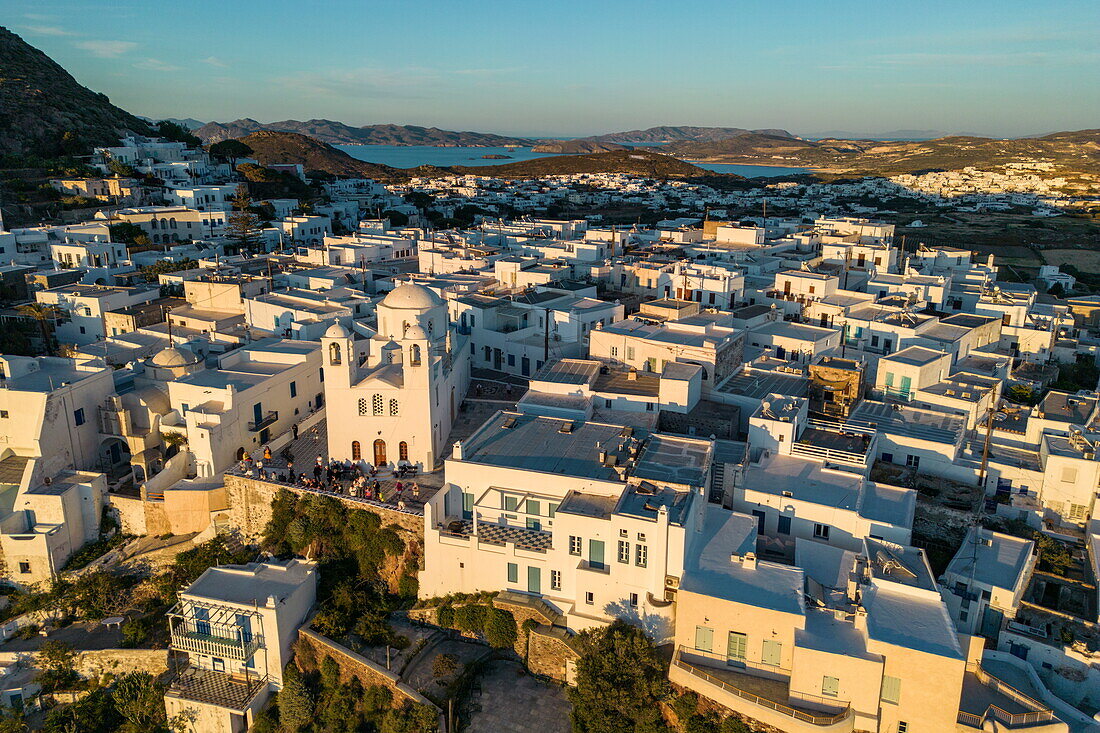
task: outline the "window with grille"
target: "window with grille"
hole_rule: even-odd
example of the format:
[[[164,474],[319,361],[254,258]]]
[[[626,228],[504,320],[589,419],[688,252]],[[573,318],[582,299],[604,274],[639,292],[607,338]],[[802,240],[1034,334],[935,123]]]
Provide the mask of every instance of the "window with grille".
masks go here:
[[[351,447],[352,460],[356,461],[361,460],[361,446],[359,441],[353,441]]]
[[[648,554],[647,547],[640,544],[636,546],[636,553],[635,562],[638,567],[647,567],[647,558]]]
[[[375,416],[379,416],[383,415],[383,407],[384,403],[383,398],[379,393],[372,396],[372,414]]]
[[[358,401],[358,412],[360,416],[365,416],[369,414],[368,401],[364,398],[360,398]]]
[[[560,591],[561,589],[561,572],[557,570],[551,570],[550,575],[551,586],[551,590]]]
[[[620,541],[618,543],[618,562],[623,563],[630,563],[630,542]]]
[[[397,399],[389,399],[389,412],[390,416],[398,416],[399,412],[399,403]]]
[[[399,460],[405,461],[409,461],[408,454],[408,445],[406,441],[401,441],[399,444]]]

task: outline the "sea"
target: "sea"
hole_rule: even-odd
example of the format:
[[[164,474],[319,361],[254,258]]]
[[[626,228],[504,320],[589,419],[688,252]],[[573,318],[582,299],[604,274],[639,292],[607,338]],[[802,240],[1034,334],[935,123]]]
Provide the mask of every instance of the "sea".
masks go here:
[[[373,163],[382,164],[397,168],[411,168],[423,165],[444,166],[488,166],[555,156],[555,154],[533,152],[530,147],[509,148],[481,147],[400,146],[388,145],[337,145],[335,147],[358,159]],[[732,173],[746,177],[776,177],[810,172],[808,168],[781,167],[749,165],[696,163],[699,167],[721,173]],[[505,159],[486,159],[485,155],[496,155],[509,156]]]

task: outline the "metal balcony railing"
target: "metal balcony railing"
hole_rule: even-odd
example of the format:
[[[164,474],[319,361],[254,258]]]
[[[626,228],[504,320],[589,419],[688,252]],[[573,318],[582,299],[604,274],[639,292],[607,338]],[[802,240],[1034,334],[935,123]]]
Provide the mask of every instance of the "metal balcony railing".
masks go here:
[[[258,432],[266,428],[275,423],[278,419],[278,412],[273,410],[265,413],[260,421],[250,421],[248,424],[248,428],[250,432]]]
[[[207,629],[199,627],[195,624],[187,622],[173,628],[171,635],[171,646],[175,649],[197,654],[241,661],[249,660],[256,652],[264,647],[263,635],[247,633],[239,629],[236,630],[236,638],[217,634],[218,629]],[[230,629],[225,632],[231,633]]]
[[[709,674],[701,668],[684,661],[678,649],[673,661],[673,665],[704,681],[725,691],[759,706],[767,708],[805,723],[824,727],[834,725],[844,720],[851,715],[850,704],[834,715],[816,715],[795,709],[783,704],[740,689],[714,675]]]

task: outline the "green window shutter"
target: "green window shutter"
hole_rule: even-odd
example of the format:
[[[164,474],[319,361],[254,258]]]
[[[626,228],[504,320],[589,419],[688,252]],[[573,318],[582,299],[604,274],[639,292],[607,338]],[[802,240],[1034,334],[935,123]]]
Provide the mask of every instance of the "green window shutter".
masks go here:
[[[590,540],[589,545],[589,563],[592,567],[602,569],[604,566],[604,542],[597,540]]]
[[[512,496],[504,496],[504,506],[506,511],[517,511],[519,501],[518,497]]]
[[[762,646],[762,661],[765,665],[778,667],[781,666],[782,656],[782,643],[771,640],[764,640]]]
[[[538,516],[540,513],[540,501],[528,499],[526,502],[526,513],[532,515]]]
[[[695,648],[700,651],[711,652],[713,648],[713,630],[707,627],[701,626],[696,626],[696,635]]]
[[[727,647],[727,656],[729,660],[742,661],[746,660],[747,642],[747,635],[737,632],[729,632]]]
[[[518,583],[518,565],[515,563],[507,563],[507,579],[509,583]]]
[[[837,697],[839,693],[839,679],[831,676],[824,676],[822,684],[822,696],[833,697]]]
[[[889,676],[883,676],[882,689],[881,697],[882,701],[894,704],[900,703],[900,695],[901,679]]]

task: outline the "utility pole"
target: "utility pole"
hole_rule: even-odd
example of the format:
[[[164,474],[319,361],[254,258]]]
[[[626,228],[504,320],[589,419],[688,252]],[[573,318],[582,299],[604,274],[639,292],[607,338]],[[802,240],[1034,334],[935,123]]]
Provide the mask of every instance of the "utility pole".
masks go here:
[[[545,323],[544,334],[544,365],[549,359],[549,336],[550,314],[551,310],[548,307],[544,309],[544,319]]]

